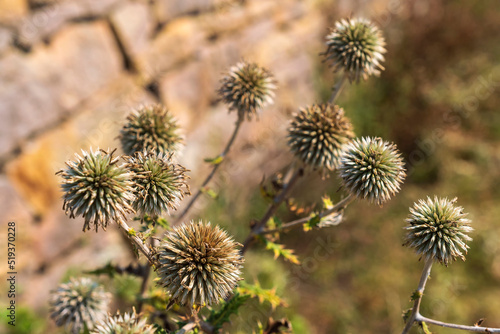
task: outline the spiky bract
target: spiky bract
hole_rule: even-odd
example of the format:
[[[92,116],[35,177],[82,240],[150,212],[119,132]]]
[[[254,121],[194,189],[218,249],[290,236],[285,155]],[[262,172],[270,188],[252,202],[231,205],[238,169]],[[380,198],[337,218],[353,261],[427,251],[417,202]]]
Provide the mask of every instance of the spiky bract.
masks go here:
[[[123,151],[128,155],[131,156],[136,152],[144,150],[158,152],[177,152],[182,146],[183,140],[179,133],[179,128],[176,120],[168,110],[167,108],[161,105],[152,105],[143,107],[138,110],[133,112],[128,116],[125,124],[120,132],[120,139]]]
[[[133,312],[121,315],[119,311],[113,316],[109,316],[98,324],[95,327],[91,332],[91,334],[153,334],[157,332],[153,325],[147,323],[147,319],[137,315],[134,308]]]
[[[452,200],[445,198],[434,197],[434,200],[427,196],[426,200],[419,200],[410,210],[410,214],[406,221],[409,225],[404,228],[407,230],[406,240],[404,245],[415,249],[416,252],[427,260],[432,259],[446,265],[458,258],[465,260],[463,252],[467,253],[469,246],[465,243],[472,240],[467,234],[474,229],[468,225],[472,222],[467,219],[462,207],[455,206],[456,198]]]
[[[105,292],[101,286],[89,278],[81,278],[75,279],[71,278],[69,282],[58,286],[57,290],[52,291],[50,300],[51,312],[51,317],[55,322],[57,326],[63,326],[73,334],[82,333],[86,328],[90,330],[97,323],[103,320],[107,317],[107,310],[111,297],[109,293]]]
[[[135,199],[133,203],[133,208],[138,212],[152,216],[160,216],[165,210],[168,214],[169,209],[175,210],[178,206],[184,195],[189,194],[189,188],[186,182],[189,177],[185,174],[188,170],[181,165],[177,164],[172,161],[172,154],[148,152],[145,151],[141,152],[136,152],[133,157],[127,157],[128,162],[127,166],[133,173],[133,180],[136,186],[135,193]]]
[[[243,259],[238,249],[241,245],[237,243],[224,231],[217,226],[213,227],[209,223],[205,224],[201,220],[197,223],[192,221],[175,229],[168,234],[161,245],[158,255],[158,265],[157,272],[159,276],[159,283],[170,292],[172,300],[182,305],[200,306],[218,303],[220,299],[228,296],[235,287],[239,279]]]
[[[76,161],[66,161],[67,168],[56,173],[63,177],[62,186],[64,203],[63,208],[70,218],[81,216],[85,219],[83,231],[93,229],[97,232],[99,225],[105,230],[109,222],[124,219],[127,213],[133,212],[131,205],[133,198],[133,185],[130,172],[122,166],[118,166],[119,157],[113,157],[113,152],[109,153],[99,149],[94,152],[91,148],[89,152],[82,150],[82,156],[75,154]]]
[[[231,68],[229,72],[221,81],[221,86],[218,91],[221,98],[229,107],[230,111],[236,110],[241,118],[246,116],[249,121],[257,114],[258,110],[263,108],[264,106],[273,102],[275,85],[275,80],[270,72],[254,63],[241,62]]]
[[[344,114],[344,110],[336,105],[326,104],[314,104],[306,108],[301,109],[297,115],[293,118],[288,131],[288,143],[292,152],[307,165],[317,168],[323,171],[327,170],[332,171],[338,167],[339,162],[343,146],[355,136],[351,122]]]
[[[380,138],[375,138],[366,137],[355,139],[345,146],[345,149],[340,162],[339,171],[345,188],[351,193],[359,198],[367,199],[380,205],[384,202],[388,201],[393,195],[399,191],[406,175],[403,160],[395,145],[384,141]]]
[[[327,49],[323,54],[327,60],[331,61],[334,71],[343,70],[349,80],[358,82],[360,78],[366,79],[371,75],[379,75],[384,68],[381,64],[384,60],[385,47],[385,42],[381,32],[373,23],[368,20],[360,18],[348,18],[336,22],[335,27],[326,38]]]

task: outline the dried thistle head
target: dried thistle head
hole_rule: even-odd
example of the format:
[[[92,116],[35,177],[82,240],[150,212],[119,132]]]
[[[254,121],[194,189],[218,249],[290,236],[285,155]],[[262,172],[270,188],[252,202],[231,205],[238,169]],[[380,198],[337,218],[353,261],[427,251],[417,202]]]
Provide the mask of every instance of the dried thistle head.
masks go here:
[[[113,316],[109,316],[95,326],[95,328],[89,333],[94,334],[155,334],[156,330],[153,325],[147,323],[147,319],[137,315],[135,309],[133,309],[133,312],[121,315],[119,311]]]
[[[360,77],[366,80],[370,75],[379,75],[384,68],[381,64],[384,60],[385,47],[385,41],[380,30],[369,20],[360,18],[347,18],[336,22],[335,27],[326,38],[327,49],[323,54],[327,60],[331,61],[334,71],[343,70],[349,80],[359,82]]]
[[[314,105],[302,109],[296,114],[291,122],[288,132],[288,143],[292,152],[301,160],[306,164],[322,171],[332,171],[338,167],[343,146],[355,136],[351,122],[344,114],[344,110],[336,105],[326,104],[312,104]]]
[[[442,198],[434,197],[434,200],[427,196],[426,200],[419,200],[410,210],[410,214],[406,221],[408,224],[405,228],[407,231],[406,240],[404,245],[414,249],[416,252],[427,260],[432,259],[445,265],[447,265],[458,258],[465,260],[465,255],[461,252],[467,253],[469,246],[465,243],[472,240],[467,234],[474,229],[468,225],[472,222],[466,218],[467,214],[463,212],[463,208],[455,205],[457,199],[450,200],[446,198]]]
[[[55,322],[57,326],[63,326],[73,334],[77,334],[82,332],[86,329],[92,329],[95,324],[106,318],[108,306],[110,302],[111,296],[109,293],[105,292],[103,288],[89,278],[81,278],[75,279],[71,278],[69,282],[64,284],[59,285],[57,289],[51,292],[50,302],[51,310],[51,317]]]
[[[133,198],[133,185],[130,172],[122,166],[118,166],[119,157],[113,157],[113,152],[109,153],[98,149],[94,152],[91,148],[89,152],[82,150],[82,156],[75,154],[76,160],[66,162],[67,168],[56,173],[63,177],[62,186],[64,203],[63,208],[70,217],[82,216],[85,220],[83,231],[94,229],[97,233],[99,225],[105,231],[109,222],[124,219],[127,213],[133,212],[131,205]]]
[[[235,287],[240,278],[240,269],[244,261],[238,249],[241,245],[237,243],[224,231],[217,226],[213,227],[210,223],[196,222],[191,221],[190,223],[177,227],[167,235],[160,247],[158,254],[158,264],[157,271],[159,278],[159,284],[168,290],[172,300],[182,305],[201,306],[218,303],[220,299],[228,296]]]
[[[351,193],[359,198],[367,199],[380,205],[388,200],[399,191],[402,184],[406,176],[403,160],[400,153],[395,145],[384,141],[380,138],[375,138],[366,137],[355,139],[345,146],[344,152],[338,169],[343,182],[344,187]]]
[[[241,62],[231,68],[229,72],[221,81],[221,86],[218,91],[220,97],[229,107],[230,111],[236,110],[240,118],[246,116],[249,121],[257,114],[258,110],[263,108],[264,106],[273,102],[275,86],[275,82],[274,78],[270,72],[254,63]]]
[[[145,106],[136,111],[132,112],[127,118],[126,122],[120,132],[120,139],[123,151],[128,155],[131,156],[136,152],[145,150],[164,153],[175,152],[179,151],[182,146],[183,140],[179,133],[179,128],[176,120],[166,107],[158,104],[154,105]]]
[[[136,152],[133,157],[127,157],[127,166],[133,173],[132,179],[136,185],[135,192],[135,199],[133,202],[133,208],[138,212],[152,216],[160,216],[165,210],[168,214],[169,209],[176,210],[184,195],[189,194],[189,188],[186,182],[189,178],[186,173],[188,170],[181,165],[173,162],[171,153],[157,153],[144,151],[142,152]]]

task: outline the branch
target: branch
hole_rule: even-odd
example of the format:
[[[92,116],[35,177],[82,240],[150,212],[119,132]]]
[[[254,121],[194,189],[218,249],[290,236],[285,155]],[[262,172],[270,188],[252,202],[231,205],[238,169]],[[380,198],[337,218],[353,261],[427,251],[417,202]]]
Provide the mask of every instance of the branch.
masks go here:
[[[415,321],[428,323],[436,325],[443,327],[451,328],[460,330],[464,330],[473,332],[490,333],[500,333],[500,328],[493,328],[477,326],[470,326],[462,325],[447,323],[425,317],[419,314],[417,314],[416,319]]]
[[[136,246],[146,257],[151,265],[154,265],[155,262],[153,257],[150,251],[146,245],[144,243],[132,230],[123,219],[121,219],[117,221],[118,225],[124,230],[127,236]]]
[[[174,225],[180,222],[189,211],[194,203],[203,192],[203,188],[208,184],[213,177],[220,166],[222,164],[223,160],[221,162],[214,165],[211,172],[207,177],[202,184],[200,188],[197,192],[191,199],[180,215],[176,219]],[[224,150],[218,157],[224,158],[228,153],[230,149],[233,144],[238,133],[241,125],[243,123],[244,119],[243,115],[239,115],[232,135]]]
[[[342,89],[345,82],[346,76],[347,75],[343,75],[341,78],[333,88],[333,89],[332,93],[328,102],[331,104],[333,104],[334,103],[336,98]]]
[[[245,241],[242,249],[240,254],[244,254],[255,240],[255,236],[261,234],[264,230],[265,226],[268,221],[274,214],[278,209],[280,205],[286,198],[290,191],[296,183],[301,176],[303,176],[304,172],[303,168],[299,168],[292,176],[290,180],[286,185],[279,195],[275,198],[273,202],[269,207],[267,211],[262,218],[252,229],[249,235]]]
[[[415,300],[410,317],[407,322],[405,327],[403,330],[402,334],[408,333],[412,326],[417,320],[416,319],[419,314],[421,301],[425,288],[426,283],[430,275],[431,270],[433,262],[432,257],[426,260],[424,267],[416,293],[418,294]]]
[[[304,217],[284,224],[279,227],[275,229],[262,231],[260,235],[272,234],[275,233],[280,232],[287,229],[300,226],[303,224],[308,222],[312,217]],[[319,214],[318,216],[320,219],[325,217],[346,207],[355,199],[355,195],[349,194],[347,197],[340,201],[333,207]]]

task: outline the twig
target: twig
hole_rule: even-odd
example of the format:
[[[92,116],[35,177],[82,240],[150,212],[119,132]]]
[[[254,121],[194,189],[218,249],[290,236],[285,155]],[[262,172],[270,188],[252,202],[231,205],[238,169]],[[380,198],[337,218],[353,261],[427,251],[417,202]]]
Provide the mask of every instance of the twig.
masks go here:
[[[345,82],[346,76],[347,75],[343,75],[333,88],[333,89],[332,93],[328,102],[331,104],[333,104],[336,98],[342,89]]]
[[[309,221],[312,217],[304,217],[284,224],[277,228],[269,230],[265,230],[259,233],[261,235],[271,234],[285,230],[291,228],[300,226],[305,223]],[[318,216],[320,219],[340,210],[346,207],[355,199],[355,195],[349,194],[348,196],[340,201],[333,207],[320,213]]]
[[[283,189],[279,195],[274,199],[272,204],[269,207],[267,211],[262,218],[252,229],[249,235],[246,239],[242,248],[241,253],[244,254],[255,240],[255,236],[261,234],[264,230],[265,226],[267,222],[273,215],[278,209],[280,205],[286,198],[288,194],[293,187],[301,176],[303,176],[304,172],[303,168],[298,168],[292,176],[290,180]]]
[[[203,192],[204,187],[208,184],[213,177],[223,161],[214,165],[211,172],[207,177],[202,184],[200,188],[197,192],[191,199],[180,215],[176,219],[174,225],[180,222],[189,211],[194,203]],[[238,119],[235,126],[233,133],[223,152],[218,156],[223,159],[227,155],[230,149],[233,144],[238,133],[241,125],[243,123],[244,119],[243,115],[239,115]]]
[[[142,268],[141,277],[142,279],[140,291],[139,296],[140,294],[140,299],[138,304],[137,311],[139,314],[142,310],[142,309],[144,302],[143,302],[148,284],[149,279],[151,270],[151,264],[148,262],[141,266]],[[150,247],[154,246],[154,239],[152,238],[148,240],[150,240]],[[155,220],[157,219],[156,217]]]
[[[428,323],[436,325],[443,327],[451,328],[460,330],[464,330],[473,332],[490,333],[500,333],[500,328],[493,328],[477,326],[470,326],[447,323],[425,317],[419,314],[418,314],[415,320],[415,321]]]
[[[123,229],[128,237],[137,247],[146,257],[151,265],[154,265],[155,262],[153,257],[149,249],[139,237],[133,233],[131,229],[123,219],[121,219],[117,221],[118,225]]]
[[[417,290],[415,291],[418,295],[414,302],[414,306],[413,306],[411,314],[402,333],[403,334],[407,334],[416,320],[416,319],[419,314],[421,301],[425,288],[426,283],[430,275],[431,270],[433,262],[433,258],[429,258],[425,263]]]

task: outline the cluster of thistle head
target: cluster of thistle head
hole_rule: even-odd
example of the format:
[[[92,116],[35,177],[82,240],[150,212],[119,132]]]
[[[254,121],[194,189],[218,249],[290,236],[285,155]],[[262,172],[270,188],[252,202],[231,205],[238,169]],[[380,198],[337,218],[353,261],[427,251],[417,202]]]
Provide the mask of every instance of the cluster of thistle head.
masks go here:
[[[175,161],[175,155],[184,144],[176,120],[166,108],[159,104],[141,108],[129,115],[119,137],[124,154],[123,158],[101,149],[85,151],[58,173],[62,178],[64,209],[71,218],[81,216],[84,220],[83,230],[105,230],[109,223],[123,221],[132,213],[155,218],[176,209],[183,198],[189,194],[187,170]],[[351,122],[342,108],[335,104],[323,103],[301,108],[291,121],[288,131],[288,143],[291,151],[305,169],[320,172],[323,176],[336,171],[346,191],[352,196],[381,205],[399,191],[406,175],[402,156],[395,145],[380,138],[365,137],[356,139]],[[159,247],[154,251],[159,284],[167,289],[173,301],[183,305],[200,306],[214,304],[231,294],[239,279],[243,260],[236,242],[219,227],[200,221],[181,225],[168,233]],[[135,312],[122,315],[106,316],[109,295],[89,279],[80,279],[62,285],[52,294],[52,316],[58,325],[65,325],[75,334],[86,328],[96,333],[154,333]],[[447,264],[456,257],[463,258],[470,229],[461,209],[453,206],[453,201],[434,199],[420,202],[411,210],[406,243],[423,256]],[[361,19],[346,19],[338,22],[327,37],[327,49],[323,54],[334,70],[354,82],[379,74],[382,67],[385,42],[379,30],[369,21]],[[222,81],[218,93],[230,110],[236,112],[239,121],[253,120],[264,106],[271,103],[274,96],[275,80],[269,71],[253,63],[242,62],[232,67]],[[132,330],[141,327],[141,331]]]

